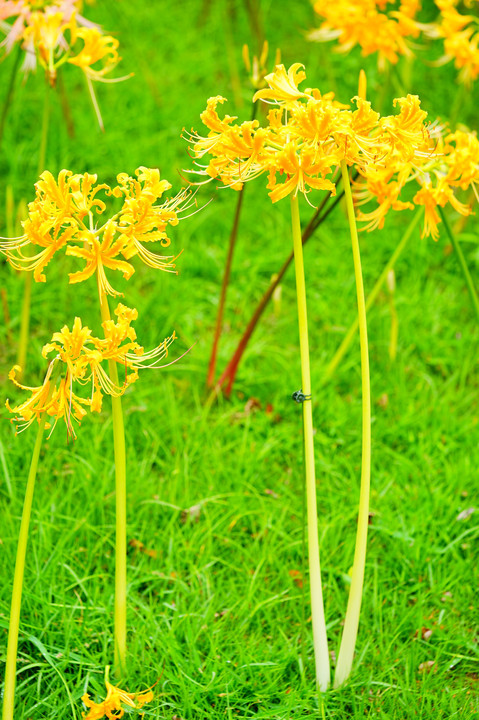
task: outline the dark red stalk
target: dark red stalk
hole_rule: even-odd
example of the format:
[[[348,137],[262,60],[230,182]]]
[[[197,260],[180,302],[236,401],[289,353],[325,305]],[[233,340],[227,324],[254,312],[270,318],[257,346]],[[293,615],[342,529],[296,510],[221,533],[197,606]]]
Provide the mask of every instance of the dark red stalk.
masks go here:
[[[222,283],[214,336],[213,344],[209,363],[207,381],[207,387],[212,387],[214,383],[215,377],[218,345],[222,327],[227,288],[228,288],[235,245],[237,237],[240,217],[245,186],[244,184],[239,193],[233,224],[229,240],[228,250]]]
[[[217,356],[217,351],[222,328],[223,319],[227,290],[229,283],[234,250],[237,238],[245,185],[244,184],[239,192],[233,225],[231,230],[227,255],[221,289],[213,343],[208,369],[207,382],[207,387],[213,387],[215,379]],[[254,121],[257,108],[256,104],[253,104],[251,118]]]
[[[57,78],[57,87],[60,97],[62,111],[68,135],[71,140],[75,137],[75,128],[70,106],[66,92],[62,73],[59,71]]]
[[[215,386],[215,391],[218,393],[222,388],[227,381],[226,389],[223,391],[228,398],[230,396],[238,367],[247,345],[262,314],[273,294],[283,277],[292,261],[294,256],[293,252],[291,252],[274,278],[260,301],[243,334],[233,355],[224,371]],[[317,228],[326,218],[343,197],[344,193],[342,191],[324,211],[324,208],[330,196],[325,197],[302,234],[302,244],[304,245],[313,234]]]

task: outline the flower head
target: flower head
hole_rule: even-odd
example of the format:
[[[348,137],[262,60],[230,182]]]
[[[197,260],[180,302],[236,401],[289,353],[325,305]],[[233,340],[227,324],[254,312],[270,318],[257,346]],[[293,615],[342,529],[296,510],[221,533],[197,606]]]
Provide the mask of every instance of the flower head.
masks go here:
[[[440,15],[433,34],[443,39],[444,45],[444,54],[435,64],[443,64],[454,60],[456,68],[460,70],[459,79],[468,85],[478,78],[479,72],[479,17],[472,15],[464,15],[457,10],[458,0],[435,0],[440,11]]]
[[[145,704],[150,702],[154,699],[154,695],[151,689],[137,693],[129,693],[119,688],[112,685],[109,681],[109,667],[107,666],[105,674],[105,683],[107,692],[105,700],[99,703],[94,702],[87,693],[82,696],[82,701],[89,710],[87,714],[83,713],[84,720],[100,720],[105,717],[110,718],[122,718],[125,713],[123,705],[132,708],[141,708]]]
[[[342,161],[357,168],[386,166],[394,155],[411,162],[430,145],[428,131],[425,121],[427,115],[420,107],[419,97],[410,95],[398,99],[399,113],[382,118],[363,97],[354,97],[355,109],[336,101],[332,92],[322,94],[317,88],[302,90],[297,86],[305,79],[304,67],[297,62],[287,71],[283,65],[277,65],[274,73],[266,76],[269,88],[257,92],[253,97],[279,106],[269,111],[267,126],[261,127],[257,121],[247,121],[237,125],[234,117],[219,118],[217,104],[226,102],[220,95],[210,99],[202,118],[209,131],[206,138],[192,132],[189,137],[199,169],[192,172],[212,178],[218,178],[228,187],[239,190],[244,183],[266,173],[271,200],[275,202],[291,194],[302,193],[306,196],[313,190],[326,190],[335,194],[335,174]],[[210,158],[208,165],[201,165],[198,161],[209,154]]]
[[[358,211],[358,220],[367,223],[364,228],[369,230],[382,227],[389,210],[413,209],[415,205],[424,207],[424,219],[423,236],[432,236],[436,241],[439,236],[438,226],[441,221],[437,208],[449,205],[457,212],[466,218],[472,211],[470,204],[461,201],[457,194],[470,189],[479,201],[479,141],[474,133],[459,131],[451,133],[445,128],[434,128],[432,132],[433,148],[427,147],[430,142],[425,142],[423,149],[412,158],[404,151],[403,140],[411,133],[419,138],[420,130],[414,119],[415,112],[413,102],[407,116],[411,120],[398,135],[388,122],[387,132],[391,133],[394,149],[385,167],[370,165],[359,170],[362,178],[355,183],[355,196],[357,205],[362,206],[375,199],[377,207],[369,212]],[[415,188],[415,193],[411,193],[410,187]]]
[[[38,64],[44,68],[49,83],[54,87],[59,68],[66,63],[75,65],[83,71],[86,77],[93,105],[100,126],[103,130],[103,123],[91,81],[116,82],[126,79],[130,76],[106,80],[106,75],[112,71],[121,59],[118,53],[119,41],[111,36],[103,34],[100,27],[80,15],[81,0],[43,0],[35,2],[28,0],[6,0],[0,6],[0,31],[6,35],[3,44],[8,54],[15,44],[19,44],[25,52],[25,58],[22,69],[26,73],[35,70]]]
[[[416,39],[426,26],[418,22],[417,15],[421,7],[421,0],[401,0],[398,10],[387,10],[387,0],[338,0],[332,3],[327,0],[316,0],[313,8],[322,20],[320,28],[309,33],[309,40],[321,42],[332,40],[338,40],[338,52],[349,52],[354,46],[359,45],[364,56],[378,52],[378,63],[381,68],[388,62],[395,64],[401,55],[411,56],[412,53],[408,42],[410,38]]]
[[[137,311],[120,304],[115,309],[116,320],[110,320],[103,323],[104,338],[97,338],[88,327],[82,325],[81,319],[76,317],[72,329],[67,326],[54,333],[50,342],[44,345],[42,354],[45,359],[51,359],[43,384],[38,387],[30,387],[21,384],[15,377],[19,369],[16,365],[8,376],[18,388],[32,392],[29,399],[13,408],[7,399],[6,405],[9,411],[14,414],[19,427],[24,430],[36,420],[40,422],[45,413],[52,420],[46,424],[53,430],[60,419],[66,423],[68,435],[75,437],[73,421],[80,423],[88,412],[100,412],[104,393],[115,397],[122,395],[128,387],[138,379],[140,368],[161,368],[161,363],[168,355],[168,348],[177,337],[174,332],[154,349],[146,353],[136,340],[136,333],[131,324],[137,317]],[[124,368],[124,381],[120,386],[113,382],[103,365],[107,361],[116,363]],[[86,385],[89,389],[87,394],[80,389]],[[59,371],[52,375],[55,364]],[[51,392],[51,382],[55,383]]]
[[[46,282],[44,270],[55,254],[64,251],[67,256],[85,260],[84,268],[68,274],[70,283],[79,283],[96,274],[102,291],[112,295],[120,294],[110,285],[106,271],[119,271],[128,280],[135,271],[130,261],[135,255],[151,267],[174,273],[176,256],[166,256],[152,252],[146,245],[158,243],[163,247],[170,245],[169,227],[178,225],[182,213],[192,205],[192,195],[183,189],[174,197],[158,202],[171,185],[160,177],[159,170],[139,167],[134,178],[124,173],[118,175],[116,187],[97,183],[97,176],[89,173],[75,174],[63,169],[56,180],[49,171],[44,171],[36,185],[36,198],[28,206],[28,216],[23,224],[25,233],[21,238],[0,242],[0,249],[16,269],[32,271],[37,282]],[[115,203],[118,198],[122,204],[118,211],[105,218],[108,197]],[[98,197],[102,192],[105,199]]]

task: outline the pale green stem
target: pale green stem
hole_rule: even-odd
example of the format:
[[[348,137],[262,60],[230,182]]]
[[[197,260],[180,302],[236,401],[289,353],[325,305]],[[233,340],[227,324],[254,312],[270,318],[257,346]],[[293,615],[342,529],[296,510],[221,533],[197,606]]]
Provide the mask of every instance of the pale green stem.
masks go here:
[[[224,12],[223,16],[224,22],[224,45],[226,49],[226,54],[230,77],[231,87],[236,108],[243,108],[243,100],[241,92],[241,82],[236,59],[235,38],[232,15],[234,7],[232,0],[227,0],[224,5]]]
[[[389,304],[391,320],[390,330],[389,353],[389,357],[391,362],[395,361],[397,353],[398,331],[398,315],[396,310],[394,297],[395,293],[395,280],[394,271],[390,271],[387,282],[389,297]]]
[[[454,248],[459,260],[461,267],[475,310],[477,319],[479,320],[479,301],[475,287],[465,258],[459,243],[451,228],[446,215],[442,207],[438,205],[438,209],[445,227],[448,236]]]
[[[397,247],[391,256],[374,286],[366,301],[366,312],[370,309],[377,297],[387,277],[388,272],[392,269],[408,242],[422,215],[422,208],[415,215]],[[344,338],[326,369],[321,381],[322,386],[332,376],[349,348],[359,326],[359,315],[351,325]]]
[[[13,238],[15,233],[15,203],[13,189],[11,185],[7,185],[6,190],[6,216],[5,221],[6,223],[7,237]]]
[[[16,76],[19,68],[22,55],[22,48],[19,42],[17,49],[17,53],[14,60],[8,86],[6,97],[2,109],[0,117],[0,147],[3,141],[4,131],[8,112],[12,104],[15,87]]]
[[[126,640],[127,618],[127,553],[126,470],[125,434],[121,398],[112,396],[112,410],[115,468],[116,508],[115,576],[114,638],[115,645],[114,652],[114,667],[117,677],[123,676],[126,671]],[[102,322],[111,320],[107,297],[98,285]],[[108,359],[109,375],[114,385],[119,387],[119,382],[116,362]]]
[[[52,89],[48,83],[46,82],[42,123],[42,131],[39,154],[38,161],[38,170],[37,174],[40,175],[45,170],[46,154],[47,150],[50,116],[50,106]]]
[[[31,301],[32,281],[32,272],[27,272],[25,275],[20,327],[20,332],[17,359],[17,364],[21,369],[17,375],[21,378],[24,376],[26,361],[27,347],[29,338],[30,316]]]
[[[330,667],[320,571],[316,490],[313,436],[313,429],[310,368],[306,297],[302,243],[298,198],[291,194],[291,211],[297,296],[302,382],[302,390],[307,399],[302,403],[303,413],[304,451],[307,505],[308,550],[312,615],[313,640],[316,669],[316,681],[321,692],[327,691],[330,681]]]
[[[369,514],[370,475],[371,465],[371,411],[369,365],[365,298],[361,268],[360,251],[348,169],[346,162],[342,161],[341,165],[352,245],[357,296],[361,361],[362,395],[362,461],[360,495],[356,541],[351,584],[343,632],[334,679],[334,688],[340,686],[348,677],[351,672],[359,622],[365,568]]]
[[[21,316],[19,342],[17,358],[17,363],[21,368],[17,378],[21,379],[25,373],[28,341],[29,341],[29,334],[31,307],[32,272],[27,272],[25,278],[24,291]],[[42,125],[42,131],[38,162],[38,176],[44,171],[48,138],[50,114],[50,100],[51,90],[50,86],[46,83],[44,99],[44,103]]]
[[[14,711],[16,676],[16,669],[20,616],[25,563],[34,489],[43,437],[47,416],[44,412],[39,424],[28,477],[22,514],[14,574],[6,659],[2,720],[14,720]],[[59,362],[51,375],[49,383],[49,388],[45,405],[51,398],[60,366]]]

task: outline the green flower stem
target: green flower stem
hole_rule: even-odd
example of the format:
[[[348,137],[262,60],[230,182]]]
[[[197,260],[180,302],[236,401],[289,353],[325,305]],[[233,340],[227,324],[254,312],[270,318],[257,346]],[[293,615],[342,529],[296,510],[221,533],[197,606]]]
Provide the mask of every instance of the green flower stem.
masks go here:
[[[313,640],[316,669],[316,681],[321,692],[327,691],[330,681],[330,667],[320,571],[316,490],[313,436],[312,402],[310,397],[302,403],[303,413],[304,452],[307,502],[308,546],[310,585],[312,612]],[[291,211],[298,310],[302,383],[302,391],[306,397],[311,396],[311,386],[306,297],[302,243],[298,198],[291,194]]]
[[[447,219],[447,217],[442,207],[438,206],[439,213],[444,224],[448,236],[457,254],[466,283],[475,309],[477,319],[479,320],[479,300],[470,272],[459,242],[455,236]]]
[[[6,96],[2,109],[0,120],[0,148],[3,141],[5,126],[8,112],[12,104],[15,87],[15,83],[22,55],[22,49],[21,44],[18,44],[16,55],[13,64]]]
[[[114,660],[115,673],[118,677],[123,675],[126,671],[126,639],[127,617],[127,538],[126,531],[127,525],[126,498],[126,461],[125,436],[121,397],[112,397],[112,410],[115,468],[116,504],[115,578],[114,641],[115,639]],[[99,287],[99,293],[102,322],[111,320],[107,297]],[[109,374],[114,385],[119,386],[117,367],[115,360],[108,360]]]
[[[21,378],[24,374],[26,363],[27,345],[28,347],[30,320],[31,299],[32,283],[32,272],[25,273],[24,288],[22,304],[19,341],[17,357],[17,365],[19,365],[21,369],[18,374]]]
[[[48,82],[46,82],[45,87],[44,104],[42,122],[42,131],[39,154],[38,161],[38,170],[37,175],[40,175],[45,170],[46,154],[47,150],[49,129],[51,110],[51,96],[52,90]]]
[[[21,604],[26,554],[34,489],[47,415],[44,413],[39,424],[28,477],[22,514],[14,574],[6,659],[2,720],[13,720],[14,716],[15,686],[16,682],[16,667]],[[58,362],[51,375],[47,397],[45,404],[50,401],[60,367]]]
[[[27,345],[28,347],[31,307],[32,272],[27,272],[25,280],[24,291],[21,315],[19,342],[17,357],[17,363],[21,369],[20,373],[18,374],[19,378],[23,377],[26,367]],[[51,89],[47,82],[45,88],[41,138],[38,162],[38,169],[37,176],[44,172],[48,138],[50,115],[50,103]]]
[[[229,71],[231,88],[233,93],[234,102],[237,109],[242,108],[244,104],[241,89],[241,83],[237,60],[237,53],[235,45],[235,37],[234,19],[235,11],[234,2],[230,0],[224,3],[223,18],[223,23],[224,45],[226,49],[226,57]]]
[[[371,411],[369,365],[366,311],[358,237],[348,169],[346,162],[342,161],[341,165],[352,245],[357,295],[361,359],[362,395],[362,462],[360,496],[356,542],[350,591],[344,627],[334,679],[334,688],[340,686],[348,677],[351,671],[358,629],[365,568],[369,511],[371,456]]]
[[[367,298],[365,308],[367,313],[375,301],[387,277],[389,271],[393,268],[412,235],[422,215],[422,209],[420,209],[413,218],[403,237],[391,256]],[[359,315],[351,325],[344,338],[326,369],[321,381],[321,385],[331,378],[350,346],[359,326]]]
[[[398,316],[394,301],[395,287],[395,280],[394,271],[390,271],[387,279],[387,283],[389,298],[389,304],[391,320],[389,348],[389,357],[391,362],[395,361],[397,353],[398,329],[399,328],[398,321]]]

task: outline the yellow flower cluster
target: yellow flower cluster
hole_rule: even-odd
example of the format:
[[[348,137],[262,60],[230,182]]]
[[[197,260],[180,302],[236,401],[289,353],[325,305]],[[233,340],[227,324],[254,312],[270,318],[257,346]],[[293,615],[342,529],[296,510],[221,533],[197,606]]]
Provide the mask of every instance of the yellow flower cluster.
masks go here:
[[[436,34],[444,39],[445,54],[439,62],[455,61],[455,66],[460,70],[459,79],[468,84],[478,78],[479,72],[479,20],[477,16],[460,14],[456,8],[459,0],[436,0],[436,4],[440,10],[440,19],[437,26]]]
[[[422,3],[418,0],[338,0],[332,3],[327,0],[316,0],[313,8],[323,21],[319,28],[311,31],[308,35],[309,40],[322,42],[334,40],[338,42],[337,52],[348,52],[358,44],[364,56],[378,52],[378,65],[383,69],[387,62],[396,64],[400,56],[412,56],[410,39],[416,39],[422,34],[425,39],[434,38],[443,40],[445,53],[434,65],[440,65],[453,60],[460,71],[459,79],[468,84],[479,76],[479,19],[477,15],[465,15],[456,10],[460,0],[434,0],[440,14],[434,23],[421,23],[418,18]],[[477,0],[470,0],[464,4],[470,7],[477,6]]]
[[[389,0],[337,0],[333,2],[326,0],[315,0],[314,10],[324,21],[319,29],[310,32],[309,40],[320,41],[338,40],[339,46],[338,51],[349,52],[354,46],[359,45],[364,56],[377,52],[379,65],[384,66],[386,61],[395,64],[401,55],[410,56],[412,53],[407,43],[407,38],[417,38],[424,27],[415,19],[421,7],[421,0],[401,0],[398,9],[386,11]]]
[[[53,335],[51,341],[44,346],[42,352],[44,358],[54,357],[50,364],[42,386],[30,387],[23,385],[16,380],[17,365],[8,375],[18,388],[32,392],[31,397],[19,406],[11,407],[8,400],[6,404],[9,411],[16,415],[15,421],[22,423],[20,432],[30,426],[35,420],[40,421],[44,413],[53,420],[52,431],[60,419],[64,420],[69,435],[75,437],[72,419],[80,423],[89,408],[91,412],[101,412],[103,394],[119,397],[138,377],[138,368],[153,368],[168,355],[168,348],[176,338],[175,332],[154,349],[146,353],[136,341],[136,334],[130,323],[137,319],[137,310],[128,308],[120,303],[115,310],[116,319],[103,322],[104,338],[94,337],[90,329],[82,324],[80,318],[76,317],[71,331],[67,325]],[[115,385],[101,364],[105,361],[113,361],[124,367],[124,383],[120,386]],[[77,386],[90,385],[88,397],[79,396],[72,389]],[[56,363],[61,363],[61,371],[57,381],[51,377]],[[53,380],[55,388],[50,393],[50,384]]]
[[[382,117],[372,109],[370,103],[358,96],[353,99],[357,109],[350,110],[348,106],[335,101],[333,93],[322,94],[318,89],[300,90],[297,85],[306,78],[301,64],[294,64],[287,72],[283,65],[277,65],[275,72],[265,77],[270,89],[257,91],[252,100],[261,99],[279,106],[270,110],[267,127],[260,127],[258,121],[246,121],[239,125],[234,122],[236,118],[226,115],[222,120],[217,113],[217,105],[226,101],[220,96],[209,99],[201,118],[210,132],[206,138],[192,132],[189,137],[196,158],[201,158],[207,154],[212,156],[209,164],[194,172],[219,179],[226,185],[238,190],[243,183],[267,172],[271,200],[275,202],[290,194],[300,192],[307,195],[311,189],[326,190],[335,195],[334,173],[343,160],[349,165],[364,169],[370,166],[387,168],[392,157],[411,164],[426,147],[432,153],[435,148],[425,123],[427,113],[422,110],[418,96],[409,95],[394,102],[399,106],[399,114]]]
[[[443,207],[449,204],[460,214],[466,216],[472,212],[471,207],[459,200],[456,196],[455,191],[472,189],[478,201],[479,167],[479,142],[475,133],[459,131],[452,133],[438,129],[434,136],[435,150],[432,154],[425,146],[423,152],[418,154],[413,162],[406,162],[398,155],[391,156],[386,167],[372,164],[358,170],[363,177],[355,185],[355,197],[357,205],[362,205],[375,198],[378,204],[375,210],[367,213],[358,212],[358,220],[368,223],[365,229],[371,230],[383,226],[386,214],[391,209],[396,210],[413,209],[414,205],[425,207],[425,219],[423,236],[432,236],[436,241],[439,235],[438,225],[441,221],[437,210],[438,206]],[[402,200],[401,195],[406,196],[411,194],[407,188],[410,183],[419,187],[412,199]]]
[[[117,176],[117,186],[97,184],[97,176],[88,173],[75,174],[63,169],[56,180],[49,171],[44,171],[36,185],[36,199],[28,205],[29,216],[23,223],[25,234],[18,239],[0,242],[0,249],[16,269],[32,271],[36,282],[45,282],[44,269],[56,252],[65,251],[66,255],[82,259],[86,263],[84,269],[69,274],[70,283],[78,283],[97,273],[101,290],[111,295],[120,294],[110,285],[104,268],[120,271],[127,280],[134,272],[134,266],[128,261],[137,256],[151,267],[175,273],[175,256],[163,256],[152,252],[144,245],[157,242],[165,248],[171,243],[166,229],[179,223],[179,214],[190,206],[191,196],[185,189],[161,204],[156,203],[171,186],[166,180],[160,180],[159,170],[139,167],[134,178],[124,173]],[[102,192],[113,200],[118,199],[122,201],[121,209],[97,226],[96,220],[104,215],[107,205],[97,195]],[[25,248],[30,248],[30,254],[25,254]]]
[[[122,705],[132,708],[141,708],[143,705],[152,701],[154,696],[151,689],[138,693],[129,693],[111,684],[108,679],[108,673],[109,669],[107,666],[105,682],[107,693],[105,700],[100,703],[96,703],[90,699],[88,692],[82,696],[82,700],[89,710],[88,714],[83,714],[84,720],[99,720],[104,717],[111,718],[122,718],[125,712]]]
[[[7,35],[4,42],[7,54],[16,43],[20,43],[26,54],[23,69],[26,72],[36,69],[37,61],[45,70],[50,83],[54,86],[58,68],[66,62],[80,67],[89,79],[100,80],[116,66],[121,59],[117,51],[119,44],[115,38],[103,35],[99,27],[81,16],[78,11],[81,4],[80,0],[46,0],[34,2],[27,0],[5,0],[0,6],[0,30]],[[13,19],[13,24],[6,21]]]

